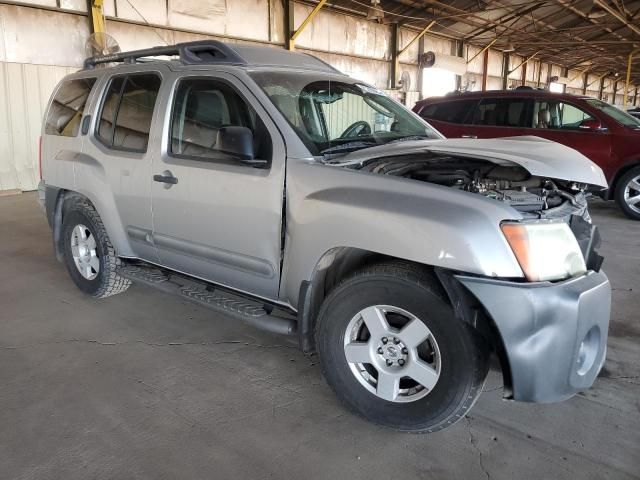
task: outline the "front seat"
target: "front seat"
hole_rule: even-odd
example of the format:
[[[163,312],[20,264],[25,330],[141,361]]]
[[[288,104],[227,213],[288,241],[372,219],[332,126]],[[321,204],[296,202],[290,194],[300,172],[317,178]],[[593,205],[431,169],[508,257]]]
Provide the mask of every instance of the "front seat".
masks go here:
[[[549,126],[551,122],[551,117],[550,113],[548,109],[540,109],[538,113],[537,120],[536,128],[549,128]]]

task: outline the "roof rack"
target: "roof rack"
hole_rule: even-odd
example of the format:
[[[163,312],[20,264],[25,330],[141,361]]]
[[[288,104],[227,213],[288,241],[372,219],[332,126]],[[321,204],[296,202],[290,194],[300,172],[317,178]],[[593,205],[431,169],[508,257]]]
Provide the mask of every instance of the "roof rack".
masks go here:
[[[145,57],[162,56],[179,56],[180,62],[184,64],[223,64],[246,65],[246,61],[233,49],[225,43],[215,40],[205,40],[201,41],[189,42],[166,46],[160,46],[146,49],[124,52],[120,52],[108,55],[89,57],[84,60],[84,69],[93,69],[96,65],[115,62],[134,63]]]

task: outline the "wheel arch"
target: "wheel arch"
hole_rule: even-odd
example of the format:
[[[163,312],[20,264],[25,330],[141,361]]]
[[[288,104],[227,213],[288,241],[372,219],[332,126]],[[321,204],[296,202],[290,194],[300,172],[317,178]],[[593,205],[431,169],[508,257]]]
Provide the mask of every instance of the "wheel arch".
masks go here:
[[[110,237],[116,252],[120,255],[125,256],[131,256],[132,254],[125,231],[115,208],[115,204],[105,206],[102,209],[98,202],[86,195],[77,191],[59,188],[51,188],[52,193],[55,197],[55,201],[51,202],[47,201],[47,210],[51,209],[51,213],[47,212],[53,234],[54,246],[55,255],[58,261],[62,261],[62,248],[60,241],[65,212],[65,209],[75,201],[83,201],[89,204],[99,215]],[[113,211],[113,215],[103,215],[105,210]]]
[[[615,198],[615,194],[620,178],[626,174],[630,170],[636,167],[640,167],[640,157],[627,161],[623,166],[618,169],[614,175],[607,193],[607,200],[611,200]]]
[[[320,308],[324,300],[334,287],[353,272],[370,264],[389,261],[407,263],[427,271],[434,281],[435,286],[439,288],[444,299],[449,302],[457,318],[471,325],[482,335],[496,354],[501,367],[504,384],[505,398],[511,394],[511,370],[502,338],[496,325],[475,298],[454,276],[451,270],[418,263],[395,257],[353,247],[338,247],[329,250],[319,259],[310,280],[302,281],[298,302],[298,333],[300,349],[307,354],[316,352],[314,330]]]

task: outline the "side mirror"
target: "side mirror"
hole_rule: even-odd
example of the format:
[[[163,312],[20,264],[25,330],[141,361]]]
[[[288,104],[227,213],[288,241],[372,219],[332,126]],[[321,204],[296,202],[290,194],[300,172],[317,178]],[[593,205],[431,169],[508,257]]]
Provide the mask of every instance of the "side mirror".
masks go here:
[[[583,130],[598,131],[602,131],[607,129],[602,126],[602,124],[600,121],[596,119],[590,118],[591,119],[586,119],[581,122],[579,126],[579,129]]]
[[[215,148],[220,152],[237,158],[243,163],[255,166],[266,166],[267,160],[259,160],[254,158],[254,150],[253,133],[249,128],[240,126],[229,126],[223,127],[218,130]]]

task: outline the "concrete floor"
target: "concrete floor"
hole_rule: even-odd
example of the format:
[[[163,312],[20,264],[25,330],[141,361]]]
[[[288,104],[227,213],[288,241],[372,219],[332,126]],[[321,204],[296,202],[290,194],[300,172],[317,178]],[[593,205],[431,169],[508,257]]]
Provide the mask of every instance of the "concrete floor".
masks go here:
[[[267,334],[140,285],[121,295],[98,301],[82,295],[72,284],[63,265],[53,258],[50,232],[33,194],[0,198],[0,475],[2,479],[129,479],[293,478],[374,479],[380,478],[481,479],[615,479],[640,478],[640,297],[640,224],[624,219],[612,203],[596,202],[593,207],[594,220],[601,226],[605,267],[613,286],[613,313],[606,367],[594,388],[562,404],[530,405],[502,401],[499,377],[492,372],[484,392],[471,414],[452,428],[433,435],[398,434],[375,426],[345,411],[324,382],[314,359],[305,358],[288,339]]]

